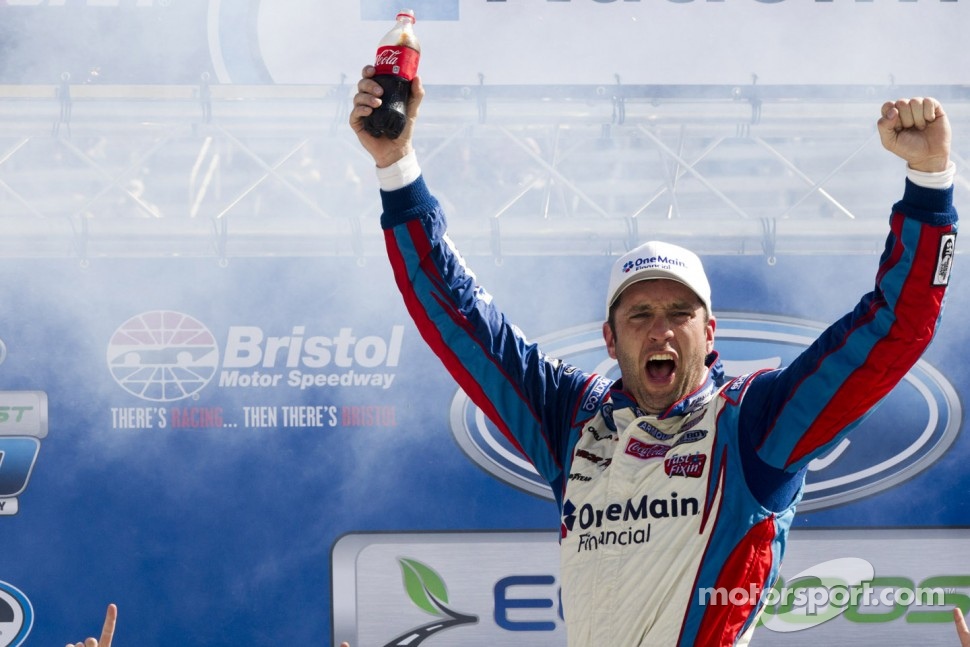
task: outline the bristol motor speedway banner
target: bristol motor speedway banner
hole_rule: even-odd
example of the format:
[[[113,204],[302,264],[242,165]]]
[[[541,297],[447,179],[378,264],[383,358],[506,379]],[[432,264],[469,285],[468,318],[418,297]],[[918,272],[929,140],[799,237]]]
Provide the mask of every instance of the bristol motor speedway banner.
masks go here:
[[[199,84],[203,76],[215,84],[338,84],[355,81],[363,64],[372,62],[377,43],[401,8],[414,8],[422,51],[421,72],[426,84],[479,85],[585,84],[589,85],[766,84],[817,85],[963,85],[970,55],[963,43],[966,24],[970,24],[970,0],[330,0],[0,0],[0,83],[57,84],[66,78],[71,84]]]
[[[549,492],[462,394],[419,338],[394,287],[386,259],[347,257],[236,259],[223,268],[215,259],[119,260],[3,260],[0,270],[0,646],[65,644],[96,632],[108,601],[121,607],[117,643],[148,645],[323,645],[351,639],[354,645],[564,645],[559,611],[556,530],[561,522]],[[793,526],[791,554],[755,645],[863,644],[953,644],[950,607],[970,608],[969,447],[961,401],[970,384],[965,358],[970,289],[957,264],[942,328],[922,362],[848,440],[811,464],[804,504]],[[877,257],[782,257],[771,267],[759,256],[706,257],[713,286],[719,348],[730,374],[785,363],[870,287]],[[508,315],[549,350],[587,369],[616,374],[598,332],[609,257],[470,258],[469,262]]]

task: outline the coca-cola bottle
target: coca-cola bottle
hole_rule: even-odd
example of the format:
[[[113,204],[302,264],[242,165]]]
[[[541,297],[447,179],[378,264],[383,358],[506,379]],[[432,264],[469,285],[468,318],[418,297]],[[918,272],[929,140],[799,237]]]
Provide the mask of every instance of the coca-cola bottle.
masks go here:
[[[410,84],[417,71],[420,54],[420,45],[412,27],[415,21],[413,10],[407,9],[397,13],[396,24],[379,42],[375,64],[376,71],[374,79],[383,87],[382,104],[365,119],[364,125],[366,130],[375,137],[385,136],[391,139],[397,138],[403,130],[406,122],[406,107],[410,92]]]

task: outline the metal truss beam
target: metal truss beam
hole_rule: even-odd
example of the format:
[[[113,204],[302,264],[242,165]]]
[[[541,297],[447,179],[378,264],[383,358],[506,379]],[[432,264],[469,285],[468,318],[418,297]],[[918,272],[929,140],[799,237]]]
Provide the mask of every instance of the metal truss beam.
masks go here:
[[[470,256],[617,254],[648,238],[663,237],[710,254],[762,254],[769,260],[780,254],[879,253],[889,208],[903,190],[900,162],[881,149],[873,127],[883,98],[934,93],[943,100],[953,123],[958,193],[970,190],[970,90],[964,87],[921,88],[616,86],[541,87],[429,87],[415,141],[428,183],[449,213],[452,234]],[[72,88],[69,106],[59,99],[55,86],[0,86],[0,257],[212,257],[224,262],[234,257],[328,255],[364,258],[383,253],[378,221],[380,205],[372,163],[346,124],[352,88],[340,86],[216,86],[204,101],[191,86],[85,86]]]

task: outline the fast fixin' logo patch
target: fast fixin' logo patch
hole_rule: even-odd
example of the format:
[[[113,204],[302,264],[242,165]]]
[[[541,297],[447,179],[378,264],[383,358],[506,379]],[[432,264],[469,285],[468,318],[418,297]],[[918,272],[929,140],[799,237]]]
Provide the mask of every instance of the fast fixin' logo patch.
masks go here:
[[[707,458],[707,456],[698,452],[685,455],[674,455],[664,460],[664,468],[665,472],[669,477],[678,476],[690,478],[700,478],[703,473]]]

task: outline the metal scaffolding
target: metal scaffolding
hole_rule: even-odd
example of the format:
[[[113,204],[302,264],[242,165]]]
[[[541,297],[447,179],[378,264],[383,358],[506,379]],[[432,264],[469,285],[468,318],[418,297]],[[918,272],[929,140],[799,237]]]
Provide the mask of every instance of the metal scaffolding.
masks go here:
[[[902,162],[882,150],[874,125],[882,100],[931,93],[942,100],[953,123],[958,196],[970,189],[970,87],[913,88],[766,86],[621,86],[430,86],[422,108],[415,142],[426,179],[448,212],[452,235],[467,255],[614,255],[652,237],[688,245],[701,254],[760,254],[770,263],[780,254],[875,253],[881,251],[889,208],[902,194]],[[0,85],[0,256],[34,258],[164,257],[347,256],[362,258],[384,252],[378,219],[381,207],[371,160],[346,125],[353,85],[325,86],[226,86]]]

